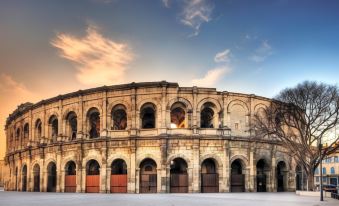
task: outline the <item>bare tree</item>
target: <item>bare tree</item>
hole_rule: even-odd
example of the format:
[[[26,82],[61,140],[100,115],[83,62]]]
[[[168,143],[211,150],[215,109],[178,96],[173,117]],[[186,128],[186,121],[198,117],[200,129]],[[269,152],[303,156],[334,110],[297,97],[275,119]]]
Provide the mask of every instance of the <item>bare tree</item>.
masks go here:
[[[337,86],[314,82],[305,81],[294,88],[287,88],[281,92],[266,110],[255,115],[255,124],[254,128],[258,137],[273,138],[279,140],[285,147],[289,149],[292,155],[300,166],[302,166],[307,176],[308,190],[313,190],[314,184],[314,172],[323,157],[336,151],[339,146],[339,136],[336,136],[335,130],[339,122],[339,90]],[[317,146],[321,142],[328,142],[328,146],[321,149]]]

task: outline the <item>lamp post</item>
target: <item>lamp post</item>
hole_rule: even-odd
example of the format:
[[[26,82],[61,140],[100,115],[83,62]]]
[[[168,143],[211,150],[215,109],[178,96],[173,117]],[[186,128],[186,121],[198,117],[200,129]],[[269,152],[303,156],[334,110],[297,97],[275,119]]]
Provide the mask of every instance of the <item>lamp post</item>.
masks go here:
[[[322,170],[322,154],[321,150],[322,152],[322,146],[321,139],[320,137],[319,150],[320,166],[320,201],[323,201],[323,188],[322,190],[323,185]]]

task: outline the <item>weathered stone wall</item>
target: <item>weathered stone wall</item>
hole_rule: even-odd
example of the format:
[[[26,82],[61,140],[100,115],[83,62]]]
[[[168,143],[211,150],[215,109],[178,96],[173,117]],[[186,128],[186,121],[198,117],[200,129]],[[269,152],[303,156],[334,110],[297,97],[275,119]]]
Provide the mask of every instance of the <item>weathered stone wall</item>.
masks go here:
[[[284,189],[292,192],[295,188],[295,163],[286,150],[273,140],[267,140],[254,141],[255,134],[250,130],[254,115],[257,111],[270,105],[270,99],[255,96],[225,92],[219,92],[214,89],[191,87],[179,87],[176,83],[157,82],[155,83],[134,83],[127,85],[100,88],[72,93],[44,101],[25,109],[19,114],[11,115],[6,125],[7,143],[6,163],[10,173],[5,182],[6,190],[22,190],[22,175],[23,167],[27,166],[27,191],[33,191],[33,168],[37,163],[40,167],[40,191],[47,191],[47,166],[51,162],[56,163],[57,179],[56,192],[64,192],[65,184],[65,167],[68,161],[76,162],[77,185],[76,192],[85,192],[86,182],[86,165],[89,160],[95,159],[100,164],[100,192],[106,193],[110,191],[110,182],[111,164],[116,159],[122,159],[127,163],[128,193],[139,193],[140,183],[140,163],[146,158],[152,159],[156,162],[157,170],[157,192],[169,192],[170,182],[170,164],[176,158],[182,158],[187,163],[188,185],[188,192],[201,192],[201,165],[205,159],[210,158],[214,160],[219,176],[219,192],[230,192],[231,163],[236,160],[241,162],[243,175],[245,173],[245,191],[256,191],[256,166],[258,161],[264,159],[266,165],[265,173],[267,177],[267,191],[277,191],[276,173],[278,164],[281,160],[285,163],[284,176]],[[140,117],[142,106],[147,103],[152,103],[155,107],[155,128],[149,129],[142,129]],[[127,128],[123,130],[113,130],[112,109],[117,105],[123,105],[127,114]],[[171,128],[171,106],[178,102],[183,105],[185,112],[185,128]],[[89,139],[89,127],[88,112],[95,107],[100,113],[100,137],[95,139]],[[200,128],[200,115],[205,103],[209,103],[214,112],[213,121],[213,128]],[[71,139],[66,116],[73,111],[77,117],[77,130],[76,139]],[[52,130],[49,120],[53,114],[58,118],[58,133],[55,140],[51,135]],[[39,119],[42,123],[42,133],[39,138],[36,125]],[[29,124],[29,131],[26,136],[23,131],[25,124]],[[17,135],[18,127],[21,132]]]

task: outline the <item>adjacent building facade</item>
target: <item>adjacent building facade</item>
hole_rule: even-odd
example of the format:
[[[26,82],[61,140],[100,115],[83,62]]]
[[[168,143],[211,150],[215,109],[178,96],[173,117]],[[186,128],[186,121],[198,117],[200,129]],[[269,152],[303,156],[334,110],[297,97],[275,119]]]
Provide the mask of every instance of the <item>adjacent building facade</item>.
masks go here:
[[[338,151],[335,153],[330,155],[323,160],[322,165],[322,170],[323,184],[326,185],[339,185],[339,151]],[[318,167],[315,171],[315,179],[314,181],[316,186],[319,186],[320,184],[320,168]]]
[[[177,83],[161,82],[135,83],[102,87],[65,94],[33,104],[27,103],[20,106],[9,117],[6,124],[7,150],[5,160],[10,174],[5,181],[5,190],[57,192],[146,193],[190,192],[257,192],[294,191],[300,178],[296,172],[297,165],[286,149],[273,139],[258,139],[252,129],[255,114],[262,112],[271,104],[271,100],[253,95],[217,91],[215,88],[180,87]]]

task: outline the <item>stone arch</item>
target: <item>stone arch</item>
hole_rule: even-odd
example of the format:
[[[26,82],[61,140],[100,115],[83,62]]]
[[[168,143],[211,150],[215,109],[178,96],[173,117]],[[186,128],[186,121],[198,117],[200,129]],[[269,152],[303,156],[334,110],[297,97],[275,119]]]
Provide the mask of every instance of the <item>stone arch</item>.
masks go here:
[[[127,166],[127,171],[129,174],[130,164],[129,157],[128,159],[125,155],[117,154],[115,155],[111,155],[107,160],[107,167],[110,168],[112,163],[116,160],[119,159],[124,160]]]
[[[227,106],[227,112],[230,112],[232,107],[236,105],[239,105],[243,107],[246,111],[247,115],[248,115],[250,110],[249,109],[248,105],[243,101],[238,99],[234,99],[236,100],[233,100],[230,102],[229,103]]]
[[[204,104],[210,102],[214,104],[216,108],[217,112],[221,112],[222,111],[222,107],[220,103],[217,99],[209,97],[207,97],[199,101],[199,103],[197,105],[197,113],[201,112],[201,109]]]
[[[48,163],[49,165],[52,161],[55,165],[57,165],[57,161],[53,158],[47,158],[49,159],[45,160],[45,164],[46,162],[47,164],[46,163],[45,166],[44,170],[47,171],[48,168]]]
[[[266,111],[267,111],[268,106],[262,103],[259,103],[255,105],[254,107],[254,111],[255,115],[258,111],[258,110],[262,108],[263,109]]]
[[[180,158],[184,160],[185,162],[186,160],[187,166],[188,169],[192,169],[193,167],[189,158],[186,156],[182,154],[172,154],[174,155],[170,155],[167,159],[167,160],[166,164],[168,168],[169,167],[171,162],[172,161],[177,158]]]
[[[181,104],[182,106],[180,107],[179,105],[177,108],[179,107],[183,109],[185,113],[185,127],[183,128],[190,128],[192,125],[192,105],[190,101],[182,97],[175,97],[177,98],[173,98],[167,103],[166,108],[166,124],[168,128],[171,128],[171,117],[172,109],[174,109],[173,106],[177,104]]]
[[[173,104],[177,102],[183,103],[186,106],[187,110],[192,110],[193,107],[192,106],[191,102],[185,98],[181,97],[175,97],[168,101],[166,108],[166,110],[170,110]]]
[[[247,157],[243,155],[235,155],[231,157],[229,162],[231,163],[228,165],[231,165],[232,163],[233,162],[238,159],[242,161],[239,162],[242,164],[243,169],[247,169],[245,168],[249,165]]]
[[[89,155],[83,158],[82,163],[82,168],[86,168],[87,164],[90,160],[94,160],[98,162],[100,169],[102,169],[102,163],[98,157],[102,156],[98,154],[96,155],[92,155],[94,154],[90,155]]]
[[[213,159],[217,167],[218,172],[221,168],[222,171],[223,164],[221,159],[218,155],[212,154],[205,154],[207,155],[202,155],[204,156],[200,157],[200,160],[199,165],[201,166],[203,162],[207,159]]]
[[[61,162],[61,171],[63,171],[64,173],[65,169],[65,168],[68,162],[73,161],[76,165],[77,168],[81,168],[78,166],[80,166],[78,160],[77,162],[77,158],[75,156],[71,155],[72,156],[68,156],[64,158],[63,159]]]
[[[136,103],[137,107],[136,106],[137,113],[140,113],[140,111],[144,104],[145,105],[147,103],[151,103],[155,106],[156,110],[157,110],[161,109],[161,105],[158,100],[157,102],[155,99],[149,98],[145,98],[147,99],[143,99],[139,101]],[[157,113],[159,113],[158,111]]]
[[[159,157],[156,156],[152,154],[147,154],[143,155],[137,158],[136,164],[138,169],[140,169],[140,164],[144,161],[142,160],[148,159],[152,159],[156,164],[158,169],[159,167],[160,169],[161,162],[159,158]]]
[[[111,109],[107,113],[107,124],[108,124],[110,129],[113,130],[126,130],[131,127],[131,111],[126,105],[126,104],[121,103],[117,102],[119,103],[114,104]],[[116,113],[116,117],[115,115]]]
[[[131,111],[131,104],[128,102],[124,100],[117,100],[110,102],[107,106],[107,114],[110,114],[113,108],[118,105],[122,105],[125,106],[125,107],[127,111]]]
[[[139,121],[137,121],[138,127],[138,128],[145,129],[154,129],[158,127],[158,123],[161,116],[159,109],[160,107],[156,105],[151,101],[143,103],[137,111],[137,117]],[[146,113],[148,115],[145,117]]]
[[[71,107],[68,107],[64,109],[62,116],[62,120],[67,120],[68,115],[72,112],[74,112],[78,118],[80,116],[79,113],[78,109],[74,106]]]

